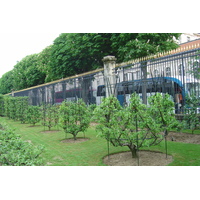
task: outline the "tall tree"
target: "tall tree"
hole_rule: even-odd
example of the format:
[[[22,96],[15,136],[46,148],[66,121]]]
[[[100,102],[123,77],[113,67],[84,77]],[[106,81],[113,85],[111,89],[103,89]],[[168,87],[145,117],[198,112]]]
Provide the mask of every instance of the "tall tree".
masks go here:
[[[48,46],[44,49],[38,54],[37,63],[37,68],[40,72],[45,74],[45,82],[50,82],[52,79],[50,71],[50,59],[51,55],[52,45],[51,45],[49,46]]]
[[[11,92],[13,88],[13,70],[9,71],[4,74],[3,75],[0,79],[0,94],[6,94]]]
[[[49,70],[50,75],[53,79],[57,79],[89,71],[97,68],[102,65],[102,57],[109,55],[113,55],[117,57],[118,62],[121,62],[136,58],[142,57],[159,52],[174,49],[179,46],[174,41],[181,35],[177,33],[64,33],[54,40],[54,43],[51,48],[52,52],[51,51]]]
[[[144,57],[161,52],[168,51],[174,49],[178,47],[178,44],[174,41],[178,39],[181,34],[177,33],[120,33],[118,34],[113,34],[111,39],[112,41],[112,47],[116,49],[117,49],[117,55],[118,61],[126,61],[137,58]],[[143,80],[147,80],[147,62],[145,61],[141,63],[141,68],[142,76]],[[146,88],[146,81],[144,81],[144,83],[142,86],[142,95],[143,103],[147,105]]]
[[[113,33],[111,38],[112,44],[112,48],[116,49],[117,53],[118,62],[127,61],[131,59],[133,59],[143,57],[160,52],[168,51],[174,49],[178,48],[178,44],[174,41],[179,38],[181,34],[179,33]]]
[[[109,55],[115,55],[118,63],[136,58],[142,57],[159,52],[173,49],[178,46],[175,42],[175,37],[176,39],[181,35],[177,33],[63,33],[55,39],[53,44],[45,48],[41,53],[37,54],[29,55],[24,58],[15,65],[13,71],[13,85],[15,90],[22,89],[69,76],[86,72],[102,66],[102,57]],[[142,67],[144,79],[146,75],[146,68],[144,62]]]
[[[56,38],[52,47],[52,51],[51,60],[50,64],[51,72],[54,76],[54,79],[62,78],[64,77],[86,72],[97,68],[102,65],[101,61],[103,57],[111,53],[112,53],[111,48],[111,44],[110,37],[111,39],[111,34],[81,33],[63,33],[57,38]]]
[[[14,89],[17,90],[23,89],[29,87],[44,83],[45,75],[44,73],[39,71],[37,68],[38,54],[33,54],[27,56],[20,61],[14,66],[13,75],[13,81]]]

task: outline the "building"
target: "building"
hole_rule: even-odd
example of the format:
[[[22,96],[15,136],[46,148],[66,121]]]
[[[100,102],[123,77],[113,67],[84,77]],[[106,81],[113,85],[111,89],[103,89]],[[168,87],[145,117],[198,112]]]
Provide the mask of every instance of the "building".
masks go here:
[[[183,33],[180,37],[178,41],[177,40],[178,44],[181,44],[193,41],[199,39],[200,39],[200,33]]]

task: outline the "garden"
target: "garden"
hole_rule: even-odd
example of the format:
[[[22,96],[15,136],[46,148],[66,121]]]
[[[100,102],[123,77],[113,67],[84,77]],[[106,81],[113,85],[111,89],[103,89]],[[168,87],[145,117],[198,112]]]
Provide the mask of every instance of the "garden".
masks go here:
[[[68,102],[64,101],[61,105],[54,105],[44,104],[40,106],[29,106],[27,97],[17,97],[1,96],[0,99],[0,165],[5,166],[168,166],[200,166],[200,142],[199,115],[196,111],[196,106],[194,98],[187,101],[193,105],[181,121],[177,120],[173,111],[174,106],[168,95],[163,96],[159,93],[149,98],[149,105],[144,105],[136,94],[132,94],[130,106],[125,107],[121,107],[117,99],[112,96],[104,99],[101,105],[97,106],[94,105],[86,106],[82,100],[75,102]]]

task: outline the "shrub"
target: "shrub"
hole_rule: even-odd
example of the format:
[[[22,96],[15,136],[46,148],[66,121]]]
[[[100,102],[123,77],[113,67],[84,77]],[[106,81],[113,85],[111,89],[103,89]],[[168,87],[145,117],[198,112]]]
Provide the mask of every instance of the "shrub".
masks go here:
[[[183,124],[184,128],[189,129],[193,130],[192,131],[193,134],[195,130],[199,129],[200,121],[199,123],[200,114],[198,113],[199,103],[199,98],[194,95],[190,95],[192,96],[187,96],[186,100],[185,113],[183,121]]]
[[[3,95],[0,94],[0,116],[4,116],[4,99]]]
[[[27,142],[22,141],[22,140],[19,135],[15,134],[13,130],[10,129],[4,125],[0,124],[0,165],[7,166],[35,166],[42,165],[43,163],[42,159],[39,157],[43,151],[44,150],[43,146],[34,146],[31,144]]]
[[[26,115],[26,119],[28,123],[32,124],[33,126],[40,121],[41,114],[40,109],[40,107],[39,106],[35,106],[29,105],[27,109]]]
[[[21,123],[25,123],[26,119],[26,115],[28,107],[28,97],[15,97],[16,101],[16,107],[17,119],[21,121]]]
[[[99,133],[103,137],[114,146],[127,146],[130,150],[132,154],[132,157],[137,157],[137,150],[144,146],[148,146],[155,145],[161,142],[163,138],[160,133],[160,129],[153,118],[148,114],[146,105],[142,104],[140,99],[137,94],[132,94],[130,101],[131,101],[130,106],[122,108],[118,100],[113,96],[103,99],[102,103],[95,109],[94,113],[96,121],[100,123],[96,128]]]
[[[174,102],[170,99],[170,95],[169,94],[165,94],[157,93],[156,94],[148,98],[149,104],[150,105],[149,110],[149,115],[151,115],[155,120],[157,124],[159,124],[160,127],[162,132],[164,132],[164,135],[167,136],[169,131],[172,129],[175,129],[180,130],[181,128],[181,124],[176,120],[174,112]]]
[[[80,99],[76,102],[71,102],[63,101],[59,109],[59,113],[60,117],[59,121],[61,126],[65,132],[65,138],[67,138],[67,133],[72,134],[75,141],[76,139],[76,137],[79,132],[83,132],[89,127],[90,119],[89,113],[86,105],[83,101],[83,100]]]

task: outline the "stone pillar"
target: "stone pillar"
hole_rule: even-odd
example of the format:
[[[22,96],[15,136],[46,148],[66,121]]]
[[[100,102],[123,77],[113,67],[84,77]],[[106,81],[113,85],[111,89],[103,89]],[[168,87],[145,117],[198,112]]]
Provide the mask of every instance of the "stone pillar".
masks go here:
[[[14,98],[14,89],[11,89],[11,94]]]
[[[106,97],[108,97],[112,95],[115,95],[116,81],[115,68],[117,58],[116,60],[115,56],[107,56],[102,59],[102,60],[104,64],[104,81],[105,85]]]

